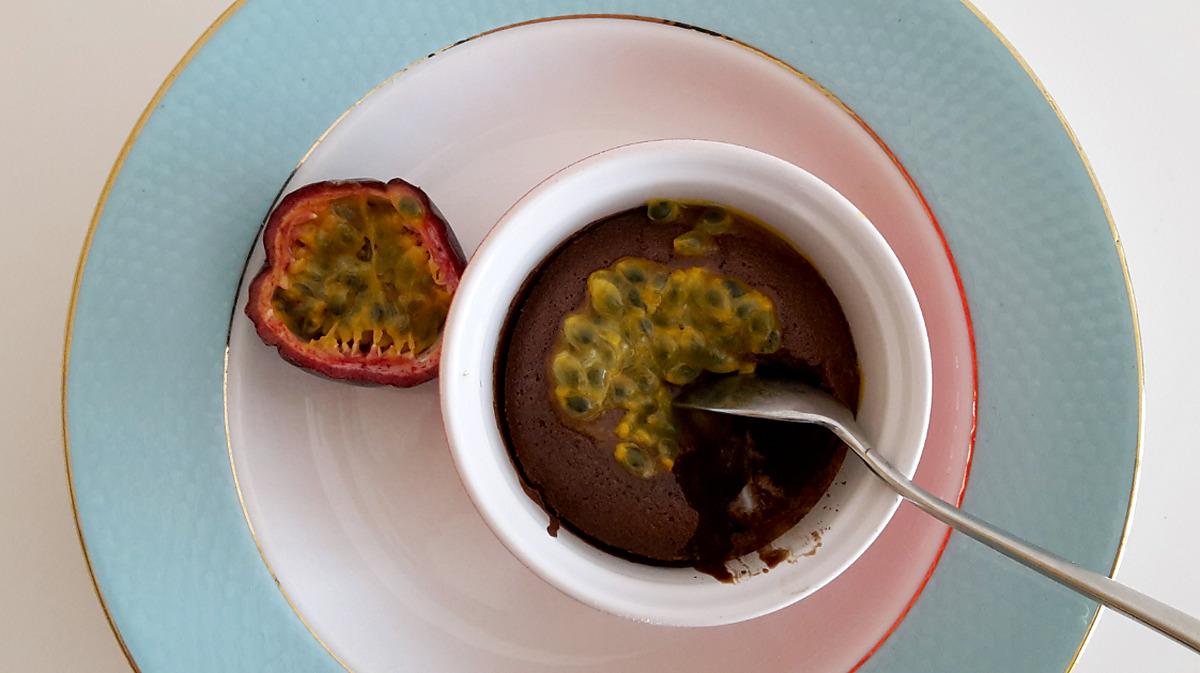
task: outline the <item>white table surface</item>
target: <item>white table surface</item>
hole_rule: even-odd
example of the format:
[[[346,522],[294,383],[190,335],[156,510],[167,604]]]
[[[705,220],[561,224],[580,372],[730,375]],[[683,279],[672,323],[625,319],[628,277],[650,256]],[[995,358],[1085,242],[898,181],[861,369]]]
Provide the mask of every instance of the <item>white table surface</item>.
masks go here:
[[[62,337],[77,256],[102,184],[133,123],[162,80],[197,37],[226,6],[226,0],[116,0],[85,2],[7,0],[0,32],[0,218],[0,286],[7,289],[0,350],[7,386],[0,390],[0,412],[6,431],[0,454],[0,671],[126,673],[129,669],[100,608],[80,550],[65,479],[60,412]],[[1200,134],[1200,3],[1195,0],[1101,0],[977,0],[977,6],[1016,46],[1053,95],[1089,155],[1122,235],[1139,305],[1145,357],[1146,408],[1144,456],[1132,527],[1118,579],[1200,615],[1200,577],[1194,569],[1199,545],[1200,509],[1191,498],[1200,469],[1200,449],[1190,428],[1200,413],[1200,360],[1193,355],[1200,317],[1200,223],[1198,217]],[[1200,658],[1115,614],[1104,612],[1074,671],[1080,673],[1143,671],[1200,672]]]

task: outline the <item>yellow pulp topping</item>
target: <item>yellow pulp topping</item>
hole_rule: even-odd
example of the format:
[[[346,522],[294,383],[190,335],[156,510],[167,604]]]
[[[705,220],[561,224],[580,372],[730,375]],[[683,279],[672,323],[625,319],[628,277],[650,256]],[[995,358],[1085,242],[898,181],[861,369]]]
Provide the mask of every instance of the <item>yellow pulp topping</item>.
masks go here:
[[[281,315],[288,329],[300,338],[325,349],[347,355],[384,354],[406,352],[418,354],[435,343],[449,308],[451,295],[439,282],[439,272],[416,232],[425,217],[423,205],[414,197],[404,197],[396,204],[378,195],[355,195],[333,200],[310,221],[296,226],[291,246],[291,258],[272,297],[273,308]]]
[[[681,256],[700,256],[709,255],[717,251],[716,236],[731,232],[734,227],[733,217],[727,210],[718,206],[707,206],[692,229],[680,235],[673,240],[673,248],[675,253]],[[663,199],[650,201],[647,205],[647,215],[650,220],[659,223],[673,222],[679,218],[684,207],[689,204]]]
[[[723,373],[754,371],[749,355],[771,353],[779,348],[781,336],[773,301],[735,279],[698,267],[674,270],[649,260],[626,256],[609,268],[590,273],[584,307],[564,318],[558,343],[550,361],[554,397],[568,419],[580,422],[594,420],[606,411],[618,409],[624,412],[614,431],[619,441],[614,452],[615,459],[635,476],[650,477],[660,469],[671,470],[678,451],[676,422],[672,409],[673,388],[692,382],[704,371]]]

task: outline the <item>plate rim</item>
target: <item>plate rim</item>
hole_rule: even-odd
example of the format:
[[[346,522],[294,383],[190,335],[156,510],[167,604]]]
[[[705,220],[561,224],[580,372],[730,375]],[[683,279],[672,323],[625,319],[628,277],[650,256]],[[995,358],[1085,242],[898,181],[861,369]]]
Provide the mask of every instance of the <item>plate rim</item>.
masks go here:
[[[94,236],[115,182],[131,150],[165,94],[205,45],[250,0],[234,0],[198,37],[169,72],[145,106],[122,145],[102,187],[78,255],[66,317],[60,387],[61,425],[64,463],[72,516],[81,550],[95,594],[116,641],[133,671],[141,672],[111,612],[97,577],[80,520],[72,468],[68,418],[68,385],[73,328],[80,290]],[[341,113],[317,138],[283,180],[276,202],[290,179],[328,134],[365,100],[417,64],[464,43],[502,30],[549,21],[594,18],[641,20],[699,31],[728,41],[776,63],[800,77],[852,117],[875,140],[900,171],[926,211],[944,245],[962,298],[972,355],[972,419],[966,465],[957,503],[961,506],[969,482],[975,447],[978,405],[978,365],[971,312],[957,264],[937,219],[916,183],[890,148],[855,111],[813,78],[788,63],[756,47],[709,29],[666,19],[629,14],[595,13],[540,17],[493,28],[452,43],[407,65],[386,77]],[[1019,51],[970,0],[956,0],[992,34],[1018,64],[1052,110],[1071,143],[1092,186],[1108,224],[1128,299],[1136,367],[1137,395],[1136,438],[1129,494],[1123,523],[1108,576],[1116,574],[1124,555],[1136,500],[1143,458],[1145,421],[1144,354],[1136,298],[1124,248],[1108,202],[1090,160],[1053,97]],[[223,359],[222,406],[227,451],[238,501],[258,554],[287,604],[312,638],[347,672],[355,672],[315,633],[280,584],[261,547],[247,512],[234,466],[228,426],[228,333]],[[856,671],[872,657],[902,623],[925,588],[941,560],[951,535],[948,529],[934,559],[911,599],[877,643],[849,671]],[[1065,672],[1071,673],[1091,637],[1102,607],[1096,606]]]
[[[72,468],[68,416],[68,384],[73,328],[80,289],[94,235],[117,177],[123,168],[128,155],[160,101],[197,54],[220,29],[246,4],[249,0],[233,0],[205,29],[189,47],[166,75],[142,110],[120,148],[103,184],[86,231],[78,254],[64,328],[64,340],[60,384],[60,416],[65,474],[73,522],[90,582],[105,618],[119,647],[127,662],[135,673],[142,673],[127,644],[109,608],[95,571],[80,518]]]

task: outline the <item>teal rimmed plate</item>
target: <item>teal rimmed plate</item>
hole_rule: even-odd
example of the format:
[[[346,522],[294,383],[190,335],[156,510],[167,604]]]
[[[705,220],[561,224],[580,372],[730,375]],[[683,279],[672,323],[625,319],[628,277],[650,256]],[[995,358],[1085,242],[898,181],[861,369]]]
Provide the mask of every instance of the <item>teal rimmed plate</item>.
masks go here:
[[[423,124],[484,123],[479,101],[494,102],[494,119],[512,121],[501,101],[535,74],[595,46],[594,64],[608,63],[603,45],[619,44],[653,71],[686,51],[688,64],[713,59],[697,85],[763,97],[740,121],[715,98],[698,133],[737,141],[749,125],[765,130],[756,142],[813,170],[849,195],[881,227],[918,285],[928,276],[922,304],[950,365],[942,369],[944,463],[922,463],[923,477],[952,498],[964,485],[973,419],[979,423],[965,506],[1097,570],[1110,570],[1119,551],[1136,469],[1139,428],[1139,358],[1127,281],[1102,200],[1071,138],[1036,83],[971,8],[955,3],[817,3],[801,7],[750,4],[734,11],[683,3],[541,4],[502,8],[467,2],[432,7],[296,5],[256,0],[227,13],[148,110],[116,168],[85,249],[69,333],[64,399],[76,512],[98,586],[131,659],[142,670],[337,670],[339,660],[359,672],[396,669],[601,670],[727,667],[752,660],[789,670],[1063,670],[1071,664],[1096,608],[954,536],[942,554],[943,530],[901,513],[872,552],[885,574],[870,600],[829,600],[869,574],[860,567],[792,610],[727,631],[681,632],[605,621],[532,583],[458,503],[449,460],[430,437],[426,454],[386,439],[363,444],[385,450],[321,454],[302,441],[293,455],[312,464],[320,488],[303,489],[297,475],[273,468],[264,379],[297,375],[239,341],[240,314],[229,324],[235,293],[260,221],[299,160],[346,107],[405,64],[471,35],[543,16],[600,11],[664,17],[730,36],[731,41],[655,21],[608,18],[542,22],[475,39],[409,69],[352,110],[297,169],[296,181],[393,170],[418,178],[474,247],[496,205],[585,148],[573,136],[604,145],[627,139],[619,133],[657,133],[662,111],[557,127],[537,144],[507,123],[487,137],[540,148],[507,173],[466,161],[478,151],[451,137],[414,157],[370,156],[374,117],[411,109],[411,119],[440,115],[395,102],[420,90],[462,96],[479,121],[427,119]],[[323,535],[358,531],[369,518],[346,513],[385,512],[403,501],[362,480],[372,457],[389,470],[398,455],[412,471],[390,473],[411,492],[424,486],[452,517],[447,527],[371,529],[339,547]],[[418,409],[426,400],[393,391],[361,391],[344,414],[301,413],[311,438],[362,426],[363,407]],[[620,70],[585,69],[594,96],[671,89],[635,84]],[[295,378],[300,400],[340,399],[315,378]],[[842,621],[863,631],[861,640],[828,637],[814,625]],[[465,545],[474,557],[436,556],[439,530],[443,550]],[[836,153],[803,136],[837,137]],[[475,72],[484,84],[453,94]],[[386,579],[378,592],[361,579],[373,574]],[[369,561],[357,571],[337,558]],[[480,175],[446,170],[479,165]],[[502,57],[515,65],[487,72]]]

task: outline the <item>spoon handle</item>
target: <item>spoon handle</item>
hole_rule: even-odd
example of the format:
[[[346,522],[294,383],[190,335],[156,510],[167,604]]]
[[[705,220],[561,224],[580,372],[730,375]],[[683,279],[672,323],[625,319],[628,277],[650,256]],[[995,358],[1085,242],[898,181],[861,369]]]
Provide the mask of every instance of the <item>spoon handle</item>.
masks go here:
[[[916,485],[870,448],[863,446],[848,432],[835,427],[836,432],[858,452],[871,470],[903,497],[942,522],[1072,590],[1126,615],[1200,653],[1200,620],[1099,573],[1083,568],[998,528],[947,503]]]

